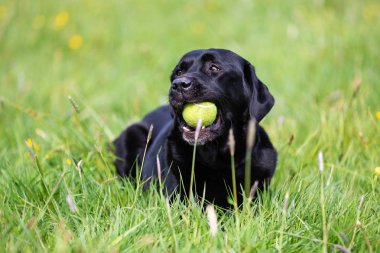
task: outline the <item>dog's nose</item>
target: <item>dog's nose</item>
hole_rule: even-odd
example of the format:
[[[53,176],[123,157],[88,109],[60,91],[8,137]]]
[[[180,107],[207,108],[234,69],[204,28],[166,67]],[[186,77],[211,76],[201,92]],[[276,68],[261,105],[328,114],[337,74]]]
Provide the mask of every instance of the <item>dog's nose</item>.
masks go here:
[[[193,83],[192,79],[185,77],[181,77],[176,79],[172,82],[172,87],[173,89],[178,91],[179,90],[188,90],[192,87]]]

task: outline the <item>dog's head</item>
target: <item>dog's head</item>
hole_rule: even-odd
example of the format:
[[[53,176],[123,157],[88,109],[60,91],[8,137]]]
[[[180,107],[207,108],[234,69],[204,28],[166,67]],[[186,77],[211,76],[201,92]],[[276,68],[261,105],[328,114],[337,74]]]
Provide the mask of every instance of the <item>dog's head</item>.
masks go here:
[[[174,115],[174,119],[176,126],[181,133],[184,140],[190,144],[194,144],[195,133],[195,129],[187,125],[182,116],[183,107],[187,103],[196,103],[209,101],[216,104],[217,108],[217,116],[213,124],[201,129],[198,138],[198,144],[202,145],[215,140],[222,136],[226,136],[230,128],[236,129],[245,125],[250,118],[254,118],[258,123],[269,112],[274,103],[274,99],[265,85],[257,78],[254,68],[249,62],[238,55],[230,51],[222,49],[210,49],[206,50],[195,50],[185,54],[174,69],[171,78],[171,86],[169,94],[169,101]]]

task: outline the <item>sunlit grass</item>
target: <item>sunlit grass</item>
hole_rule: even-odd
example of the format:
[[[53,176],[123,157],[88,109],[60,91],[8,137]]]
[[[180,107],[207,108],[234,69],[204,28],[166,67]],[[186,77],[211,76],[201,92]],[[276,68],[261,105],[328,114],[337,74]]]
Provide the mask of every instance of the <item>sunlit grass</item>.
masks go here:
[[[95,252],[140,251],[161,252],[174,251],[253,252],[257,251],[310,252],[349,250],[353,252],[379,252],[380,216],[380,159],[379,155],[380,121],[379,93],[380,44],[380,5],[374,1],[320,1],[308,2],[294,1],[283,3],[272,1],[165,1],[155,2],[133,1],[91,1],[37,2],[8,0],[0,2],[0,151],[0,248],[8,252],[57,252],[78,251]],[[276,100],[275,108],[262,123],[279,152],[278,167],[270,188],[249,206],[218,214],[216,218],[192,201],[183,203],[176,198],[168,208],[167,201],[158,190],[143,192],[141,182],[118,181],[107,144],[129,123],[140,119],[146,112],[167,101],[170,72],[182,54],[193,48],[228,47],[253,63],[261,80],[269,87]],[[323,171],[319,170],[318,153],[323,154]]]

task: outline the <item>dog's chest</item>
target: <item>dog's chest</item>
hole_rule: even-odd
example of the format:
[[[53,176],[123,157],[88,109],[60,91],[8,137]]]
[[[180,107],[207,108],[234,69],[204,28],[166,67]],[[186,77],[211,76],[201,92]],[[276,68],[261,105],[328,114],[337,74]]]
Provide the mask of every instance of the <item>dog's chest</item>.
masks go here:
[[[219,147],[214,145],[209,145],[211,146],[201,146],[197,147],[196,157],[196,161],[204,166],[208,167],[212,169],[218,170],[221,168],[219,167],[224,167],[230,165],[231,158],[229,154],[229,152],[225,152],[225,151],[220,149]]]

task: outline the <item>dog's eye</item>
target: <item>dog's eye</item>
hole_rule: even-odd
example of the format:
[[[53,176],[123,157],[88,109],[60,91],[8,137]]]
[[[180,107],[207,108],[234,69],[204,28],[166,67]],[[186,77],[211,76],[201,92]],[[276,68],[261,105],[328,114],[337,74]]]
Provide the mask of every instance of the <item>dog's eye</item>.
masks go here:
[[[213,64],[212,64],[209,69],[211,72],[219,72],[221,70],[217,65]]]
[[[182,70],[177,70],[175,74],[177,75],[175,76],[181,76],[183,74]]]

